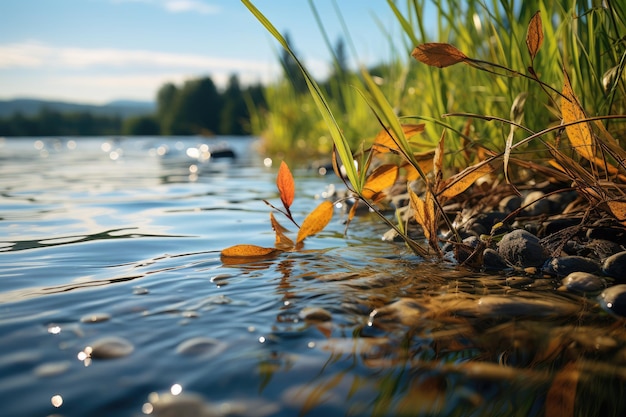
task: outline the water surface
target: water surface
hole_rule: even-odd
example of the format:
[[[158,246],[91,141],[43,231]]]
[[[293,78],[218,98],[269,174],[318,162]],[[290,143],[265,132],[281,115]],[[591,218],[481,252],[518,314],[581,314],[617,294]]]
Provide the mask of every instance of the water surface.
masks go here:
[[[510,283],[506,277],[476,273],[447,264],[434,264],[411,255],[402,244],[381,241],[384,230],[369,214],[358,218],[344,237],[345,217],[338,207],[329,228],[307,240],[303,250],[237,265],[223,264],[218,251],[240,242],[272,247],[274,240],[265,199],[279,205],[275,182],[277,161],[271,166],[253,149],[254,139],[228,138],[25,138],[0,141],[0,391],[2,416],[120,416],[163,415],[192,416],[399,415],[543,415],[575,405],[578,415],[617,415],[625,409],[622,397],[626,372],[626,340],[623,322],[599,313],[593,301],[556,292],[549,282],[537,293]],[[330,186],[342,187],[337,179],[298,169],[294,216],[300,220],[321,201]],[[239,156],[235,160],[210,158],[204,145],[216,150],[225,139]],[[279,216],[279,220],[295,234],[296,228]]]

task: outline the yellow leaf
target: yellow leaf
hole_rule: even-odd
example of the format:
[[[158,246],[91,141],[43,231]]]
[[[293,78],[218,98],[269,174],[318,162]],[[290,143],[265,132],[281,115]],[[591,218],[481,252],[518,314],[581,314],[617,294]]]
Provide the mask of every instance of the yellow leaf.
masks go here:
[[[460,194],[468,188],[479,178],[490,173],[495,169],[488,163],[480,163],[469,167],[444,181],[442,184],[441,190],[438,195],[445,198],[452,198]]]
[[[270,212],[270,219],[272,227],[276,234],[275,247],[280,249],[287,250],[293,247],[294,245],[293,241],[285,234],[289,231],[278,222],[272,212]]]
[[[295,195],[295,183],[292,175],[287,164],[283,160],[279,168],[276,182],[280,195],[281,200],[285,208],[289,213],[289,208],[293,202]]]
[[[362,194],[363,198],[371,198],[376,194],[392,186],[395,182],[398,176],[399,169],[397,165],[391,164],[386,164],[378,167],[369,175],[363,187]]]
[[[445,43],[424,43],[424,44],[417,46],[413,51],[411,55],[417,60],[428,65],[442,68],[462,62],[466,61],[468,58],[465,54],[452,45]]]
[[[379,132],[374,141],[372,148],[378,152],[382,153],[386,153],[391,151],[396,152],[400,151],[396,141],[390,134],[388,130],[384,129]],[[424,131],[425,125],[423,124],[403,124],[402,127],[403,132],[406,137],[409,138]]]
[[[614,201],[608,201],[607,204],[611,212],[614,216],[616,220],[617,220],[625,226],[626,226],[626,201],[612,200]]]
[[[533,62],[543,42],[544,37],[543,32],[541,16],[538,10],[531,19],[529,24],[526,38],[526,42],[528,50],[531,56],[531,59]]]
[[[247,244],[242,244],[238,245],[232,246],[221,251],[221,256],[226,258],[233,257],[251,258],[256,257],[266,257],[270,255],[277,254],[278,250],[274,248],[268,248],[255,245]]]
[[[430,241],[430,232],[431,228],[430,224],[432,223],[431,216],[431,210],[427,208],[427,205],[409,186],[408,189],[410,200],[410,204],[414,214],[414,218],[418,224],[422,227],[424,235]]]
[[[590,161],[594,159],[592,132],[587,122],[570,125],[565,128],[567,135],[574,150],[581,156]],[[569,78],[566,71],[564,71],[564,79],[563,98],[561,101],[561,111],[564,124],[575,122],[587,118],[575,95],[571,86]]]
[[[304,239],[317,233],[324,229],[331,219],[333,214],[334,207],[332,202],[328,201],[324,201],[307,216],[304,220],[299,231],[296,241],[296,243],[301,243]]]

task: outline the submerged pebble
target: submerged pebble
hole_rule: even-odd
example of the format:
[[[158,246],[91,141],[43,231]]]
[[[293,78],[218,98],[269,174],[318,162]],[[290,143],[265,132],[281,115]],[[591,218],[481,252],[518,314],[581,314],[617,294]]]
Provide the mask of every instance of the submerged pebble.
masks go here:
[[[98,323],[107,321],[111,319],[111,315],[106,313],[93,313],[95,314],[86,315],[82,317],[81,317],[80,321],[83,323]]]
[[[41,377],[49,377],[59,375],[65,372],[70,368],[71,364],[69,361],[63,361],[59,362],[55,362],[45,363],[40,365],[35,368],[34,372],[36,376]]]
[[[227,346],[225,343],[213,338],[196,337],[187,340],[179,344],[176,349],[176,353],[189,356],[214,356],[219,354],[225,350]]]
[[[620,284],[608,288],[603,291],[599,297],[601,307],[607,312],[615,314],[619,316],[626,317],[626,284]]]
[[[310,321],[327,321],[331,320],[332,316],[330,312],[324,308],[316,307],[304,307],[299,313],[299,318]]]
[[[123,357],[129,355],[134,351],[134,345],[127,340],[119,337],[105,337],[95,341],[91,345],[91,358],[96,359],[111,359]]]

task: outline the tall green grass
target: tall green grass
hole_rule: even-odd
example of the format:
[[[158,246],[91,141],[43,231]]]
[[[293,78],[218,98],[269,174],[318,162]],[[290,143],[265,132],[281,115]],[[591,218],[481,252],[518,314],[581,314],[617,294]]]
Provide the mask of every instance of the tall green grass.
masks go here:
[[[469,57],[491,62],[525,73],[530,61],[525,42],[528,23],[535,12],[539,10],[544,18],[544,44],[533,65],[541,81],[560,90],[563,82],[563,68],[567,68],[575,91],[589,115],[622,114],[626,108],[626,92],[622,77],[626,63],[626,5],[621,2],[574,2],[567,0],[534,0],[519,2],[508,0],[407,0],[403,2],[387,0],[404,35],[405,50],[397,50],[397,40],[391,38],[394,31],[381,28],[381,37],[388,38],[390,50],[396,51],[396,55],[370,72],[376,76],[368,78],[368,74],[344,73],[321,84],[328,104],[352,149],[371,139],[381,127],[364,95],[380,93],[403,122],[430,121],[420,142],[425,149],[434,147],[444,127],[458,133],[449,136],[448,149],[461,149],[463,134],[494,150],[503,150],[509,130],[509,125],[470,120],[466,117],[442,117],[449,113],[468,113],[509,118],[513,104],[520,93],[527,93],[522,122],[528,128],[536,132],[558,122],[557,109],[538,83],[502,69],[496,70],[501,76],[459,65],[443,69],[433,68],[416,62],[409,56],[413,47],[424,42],[446,42],[454,45]],[[268,151],[275,153],[327,154],[330,144],[328,129],[320,117],[310,96],[297,93],[288,82],[280,82],[268,87],[266,93],[269,112],[257,115],[255,133],[264,136]],[[523,151],[537,152],[542,150],[541,146],[530,143]],[[458,165],[463,161],[452,152],[449,156],[451,165]]]

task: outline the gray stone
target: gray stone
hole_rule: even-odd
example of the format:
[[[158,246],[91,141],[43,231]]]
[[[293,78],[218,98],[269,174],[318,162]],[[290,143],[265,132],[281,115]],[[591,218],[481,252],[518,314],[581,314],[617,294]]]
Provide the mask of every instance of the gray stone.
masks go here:
[[[619,316],[626,317],[626,284],[621,284],[619,285],[613,286],[603,291],[599,297],[600,305],[608,312]]]
[[[498,243],[498,254],[506,261],[510,264],[523,268],[543,265],[548,256],[545,250],[541,245],[538,238],[534,235],[524,230],[519,229],[511,232],[503,236],[502,240]]]

